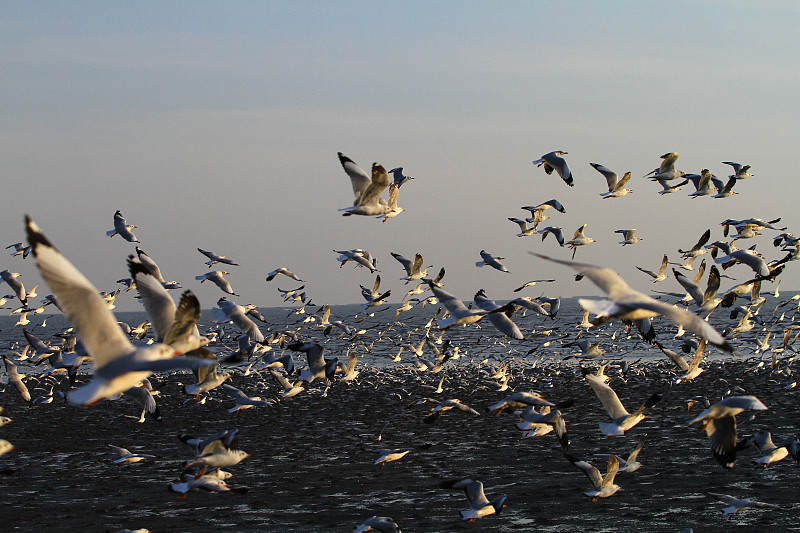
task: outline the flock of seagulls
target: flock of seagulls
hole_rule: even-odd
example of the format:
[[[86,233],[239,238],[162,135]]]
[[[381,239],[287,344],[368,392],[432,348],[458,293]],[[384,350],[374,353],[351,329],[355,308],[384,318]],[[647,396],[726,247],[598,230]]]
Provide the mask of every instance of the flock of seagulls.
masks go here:
[[[27,242],[7,246],[22,261],[31,253],[40,275],[51,292],[41,304],[56,306],[73,327],[61,337],[44,342],[26,328],[25,337],[36,363],[48,361],[47,375],[68,374],[67,402],[84,407],[124,394],[141,406],[140,423],[160,416],[150,379],[151,375],[193,375],[195,380],[182,388],[192,402],[203,403],[224,394],[233,404],[230,414],[267,408],[301,394],[317,394],[323,402],[331,385],[342,383],[362,384],[365,367],[358,354],[385,355],[387,366],[413,362],[413,376],[443,374],[431,394],[446,394],[445,377],[466,370],[481,376],[488,361],[514,353],[544,357],[561,346],[580,345],[579,360],[579,382],[591,388],[611,420],[597,421],[602,435],[620,438],[635,429],[662,400],[665,391],[680,391],[681,384],[700,379],[711,348],[723,356],[752,352],[765,370],[790,378],[800,326],[790,317],[761,317],[761,284],[775,282],[790,262],[797,259],[800,242],[787,232],[774,237],[775,246],[787,254],[770,262],[752,249],[737,249],[737,242],[758,237],[765,231],[785,232],[773,219],[724,220],[724,238],[710,244],[710,229],[690,249],[677,251],[685,262],[672,269],[674,293],[645,292],[635,289],[612,269],[600,265],[557,259],[535,252],[537,267],[574,270],[576,280],[586,278],[606,294],[606,299],[578,298],[585,320],[559,328],[552,327],[560,308],[560,299],[545,296],[509,298],[499,305],[480,288],[468,303],[444,289],[444,267],[434,279],[420,252],[411,260],[398,253],[389,254],[402,266],[404,284],[415,284],[395,310],[389,302],[392,290],[382,290],[380,274],[360,285],[365,304],[355,316],[336,317],[327,303],[312,311],[303,286],[279,292],[285,301],[302,305],[291,312],[295,328],[272,329],[255,305],[242,305],[227,299],[235,294],[224,270],[208,270],[194,279],[215,284],[223,293],[213,310],[214,321],[235,331],[200,325],[201,305],[191,290],[183,290],[177,304],[169,293],[181,284],[166,281],[155,261],[137,246],[127,259],[128,278],[120,280],[128,291],[135,290],[148,317],[148,323],[124,329],[112,312],[114,300],[121,292],[102,293],[55,247],[32,219],[26,216],[24,224]],[[555,434],[561,456],[588,477],[592,489],[584,494],[592,500],[614,496],[621,488],[616,482],[618,474],[637,471],[646,434],[625,460],[614,454],[595,454],[607,460],[605,473],[575,453],[567,433],[571,402],[547,400],[539,391],[514,390],[486,410],[493,414],[513,412],[524,438]],[[764,468],[787,457],[800,461],[798,437],[789,436],[776,447],[769,432],[740,437],[735,416],[747,411],[757,414],[769,409],[757,396],[729,390],[716,403],[704,398],[707,408],[687,423],[687,427],[700,422],[713,457],[723,468],[734,468],[737,453],[754,446],[760,455],[753,463]],[[235,430],[227,430],[208,439],[185,438],[195,453],[169,488],[184,497],[192,491],[231,492],[224,470],[251,456],[238,449]],[[627,336],[657,357],[663,353],[676,367],[673,380],[659,384],[632,414],[625,408],[605,371],[613,363],[623,377],[630,367],[614,347],[620,323]],[[369,174],[341,152],[337,157],[353,188],[354,204],[341,209],[343,216],[373,216],[385,222],[405,211],[397,205],[400,187],[412,179],[400,166],[388,172],[375,162]],[[671,193],[691,182],[697,188],[689,197],[729,198],[737,181],[752,177],[749,166],[727,161],[734,173],[724,184],[707,169],[695,176],[676,169],[677,152],[663,154],[661,165],[647,176],[663,185],[660,194]],[[567,212],[561,202],[554,199],[521,208],[530,212],[530,218],[509,217],[520,229],[518,237],[554,235],[558,245],[576,249],[594,242],[583,225],[566,241],[559,226],[538,227],[552,212]],[[480,480],[463,477],[442,481],[438,488],[464,490],[470,507],[459,514],[468,522],[501,513],[507,502],[506,494],[489,499]],[[430,424],[452,417],[477,420],[483,410],[459,397],[442,400],[418,399],[413,405],[433,404],[420,420]],[[3,298],[19,302],[14,314],[42,313],[31,305],[36,290],[26,291],[19,274],[3,269],[0,276],[12,293]],[[590,163],[606,179],[607,191],[599,194],[603,200],[629,195],[630,170],[622,176],[599,163]],[[532,162],[573,188],[575,180],[561,149]],[[350,262],[370,276],[377,271],[377,257],[364,249],[334,250],[341,267]],[[16,361],[3,354],[5,380],[26,404],[35,404]],[[269,376],[275,393],[267,398],[231,384],[232,377]],[[417,445],[380,450],[373,464],[383,468],[426,447]],[[509,362],[525,359],[509,355],[490,374],[500,393],[515,385]],[[115,212],[109,236],[140,244],[120,210]],[[720,308],[732,308],[743,317],[721,333],[708,317]],[[394,518],[371,516],[353,530],[401,531]],[[397,319],[412,309],[423,310],[437,308],[423,327],[410,328]],[[728,505],[723,512],[771,505],[717,493],[708,493]],[[653,283],[668,284],[670,261],[666,252],[657,271],[636,267]],[[500,256],[481,249],[476,267],[487,266],[511,276]],[[285,266],[268,272],[264,281],[306,282]],[[209,269],[215,265],[240,266],[234,260],[198,247]],[[147,460],[149,456],[111,445],[119,464]],[[746,279],[720,295],[721,281],[730,267]],[[618,229],[623,247],[641,241],[633,229]],[[461,342],[463,328],[482,332],[475,346]],[[514,289],[519,292],[555,279],[533,279]],[[360,328],[360,320],[383,318],[383,327]],[[217,348],[224,340],[237,345],[223,359]],[[53,403],[55,383],[39,402]],[[13,451],[12,444],[0,440],[0,455]],[[91,374],[78,373],[82,363],[91,362]],[[769,347],[770,336],[784,339],[781,346]],[[748,346],[749,336],[759,333],[766,336]],[[306,363],[295,362],[292,353],[305,354]],[[799,308],[794,297],[779,305]],[[481,350],[494,350],[492,357],[480,356]],[[616,379],[615,388],[624,387],[625,379]],[[390,343],[393,330],[403,331]],[[679,354],[693,354],[689,363]],[[737,233],[725,240],[732,227]]]

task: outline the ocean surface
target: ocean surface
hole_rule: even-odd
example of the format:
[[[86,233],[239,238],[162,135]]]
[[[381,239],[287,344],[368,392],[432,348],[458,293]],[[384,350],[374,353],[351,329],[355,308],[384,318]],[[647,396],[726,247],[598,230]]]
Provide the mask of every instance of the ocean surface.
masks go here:
[[[584,331],[579,326],[583,313],[576,298],[563,298],[558,316],[554,319],[529,312],[520,312],[512,317],[526,337],[522,342],[506,338],[486,320],[473,325],[441,331],[434,327],[426,331],[426,325],[441,307],[437,304],[419,305],[395,317],[399,302],[366,309],[361,304],[331,306],[331,320],[339,320],[359,333],[353,340],[334,327],[327,336],[320,326],[320,306],[298,306],[259,308],[266,322],[255,321],[266,338],[274,333],[296,332],[301,338],[320,342],[326,347],[326,357],[345,356],[349,347],[357,349],[363,365],[389,365],[401,345],[419,342],[427,333],[430,339],[440,342],[450,339],[453,347],[458,346],[461,358],[502,360],[513,358],[524,361],[556,362],[579,351],[571,345],[577,335],[601,343],[600,347],[608,352],[602,357],[607,360],[621,359],[650,361],[665,358],[655,346],[644,344],[634,329],[632,333],[619,320]],[[731,340],[739,356],[753,356],[756,336],[762,337],[770,330],[775,337],[782,335],[784,326],[792,321],[799,308],[795,302],[779,307],[780,303],[789,301],[794,293],[781,293],[778,300],[768,295],[757,316],[765,322]],[[28,314],[30,324],[16,325],[19,315],[0,316],[0,343],[13,353],[25,346],[24,327],[46,343],[69,325],[63,315],[43,313],[39,315]],[[222,358],[236,347],[236,339],[241,333],[233,325],[215,322],[214,312],[205,309],[198,324],[201,332],[220,330],[219,341],[208,347]],[[693,335],[686,333],[676,340],[677,326],[663,317],[656,317],[653,322],[658,341],[669,347]],[[740,318],[730,318],[731,309],[719,307],[710,315],[709,322],[721,332],[736,326]],[[147,320],[146,312],[116,312],[117,319],[133,328]],[[709,348],[707,357],[729,357],[720,351]],[[411,361],[407,351],[402,358],[405,362]],[[780,341],[774,338],[773,346]],[[783,320],[775,322],[783,314]]]

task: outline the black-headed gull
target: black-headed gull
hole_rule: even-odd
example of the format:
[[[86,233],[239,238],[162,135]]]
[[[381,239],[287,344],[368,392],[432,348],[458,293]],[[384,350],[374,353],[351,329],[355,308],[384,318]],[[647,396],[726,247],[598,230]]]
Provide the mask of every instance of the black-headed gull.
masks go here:
[[[475,481],[466,477],[465,479],[454,479],[443,481],[439,484],[439,488],[450,489],[459,489],[464,491],[470,505],[470,509],[460,511],[462,518],[470,522],[483,517],[498,513],[502,510],[506,499],[505,495],[499,496],[491,501],[489,501],[484,492],[483,482]]]
[[[568,152],[559,150],[544,154],[540,159],[533,161],[533,164],[539,166],[544,166],[545,171],[549,176],[555,170],[564,182],[568,184],[570,187],[574,186],[574,181],[570,170],[566,162],[561,156],[569,154]]]
[[[633,289],[615,272],[611,269],[588,264],[554,259],[540,254],[532,254],[540,258],[570,267],[586,276],[610,297],[606,300],[590,300],[581,298],[577,301],[584,309],[603,317],[616,317],[633,320],[663,315],[686,329],[706,339],[711,343],[730,353],[734,349],[713,326],[694,313],[656,300],[641,292]]]

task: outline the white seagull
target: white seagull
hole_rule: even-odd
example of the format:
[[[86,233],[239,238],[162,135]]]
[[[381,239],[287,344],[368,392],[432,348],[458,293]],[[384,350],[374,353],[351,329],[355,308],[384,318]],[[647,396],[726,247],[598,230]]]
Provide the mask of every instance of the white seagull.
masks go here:
[[[477,267],[490,266],[493,268],[502,272],[509,273],[508,269],[499,261],[505,259],[504,257],[494,256],[484,250],[480,250],[480,254],[482,258],[482,261],[475,262]]]
[[[627,195],[629,193],[634,191],[625,187],[631,177],[631,172],[626,172],[621,180],[617,174],[617,173],[600,164],[594,163],[589,164],[605,177],[607,183],[608,191],[599,195],[605,199],[619,197]]]
[[[377,163],[373,163],[371,177],[349,158],[339,152],[338,157],[345,171],[350,178],[355,198],[353,206],[341,209],[343,216],[358,215],[372,216],[386,214],[389,210],[388,203],[379,196],[390,184],[389,176],[384,167]]]
[[[118,234],[125,240],[129,242],[140,242],[132,232],[131,230],[138,227],[134,225],[127,224],[125,219],[122,215],[120,210],[116,210],[114,217],[114,230],[107,231],[106,233],[110,238]]]
[[[239,265],[232,260],[227,258],[228,257],[218,255],[213,252],[197,248],[198,251],[210,260],[205,263],[210,267],[215,264],[220,263],[235,266]]]
[[[621,436],[628,430],[634,427],[645,418],[644,412],[657,404],[661,399],[661,394],[656,393],[652,395],[632,414],[625,409],[614,390],[605,383],[604,379],[583,367],[580,367],[586,381],[592,388],[605,409],[612,419],[612,423],[599,422],[599,427],[606,436]]]
[[[616,317],[633,320],[663,315],[726,351],[732,352],[733,348],[720,333],[707,322],[694,313],[656,300],[645,294],[633,289],[617,274],[611,269],[587,264],[554,259],[538,254],[533,254],[537,257],[570,267],[586,276],[610,297],[606,300],[590,300],[581,298],[578,301],[582,308],[602,317]]]
[[[464,479],[453,479],[444,481],[439,484],[439,488],[452,489],[460,489],[464,491],[470,505],[470,509],[460,511],[462,518],[470,522],[480,518],[494,514],[499,513],[503,507],[506,500],[506,495],[501,495],[491,501],[485,496],[482,482],[466,478]]]

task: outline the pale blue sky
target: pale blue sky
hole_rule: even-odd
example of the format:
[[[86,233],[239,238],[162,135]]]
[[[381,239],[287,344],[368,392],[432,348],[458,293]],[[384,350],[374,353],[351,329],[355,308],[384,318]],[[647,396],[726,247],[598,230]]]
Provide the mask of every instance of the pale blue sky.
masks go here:
[[[596,294],[597,290],[528,255],[529,249],[567,259],[570,253],[536,237],[516,238],[517,226],[505,219],[527,214],[518,208],[557,197],[568,209],[545,223],[561,226],[568,238],[584,222],[597,243],[578,250],[576,260],[615,267],[636,289],[652,287],[634,265],[656,269],[664,252],[677,261],[676,248],[691,246],[707,227],[719,239],[724,218],[779,217],[797,234],[799,188],[795,172],[800,102],[800,5],[794,2],[444,2],[94,3],[5,2],[0,27],[0,146],[3,178],[2,246],[23,240],[22,214],[29,212],[55,244],[103,291],[126,275],[124,259],[134,246],[105,236],[117,208],[134,224],[143,249],[159,263],[166,276],[197,292],[204,307],[211,307],[222,293],[193,280],[206,269],[197,246],[237,259],[228,278],[244,304],[281,305],[276,289],[295,285],[281,279],[265,284],[266,272],[287,265],[307,281],[307,292],[318,304],[360,302],[359,286],[375,279],[364,270],[339,269],[332,249],[365,248],[378,257],[384,286],[397,302],[404,292],[400,267],[388,253],[423,254],[427,263],[447,268],[446,288],[466,300],[480,287],[499,300],[530,278],[556,276],[560,283],[543,288],[550,295]],[[342,218],[337,210],[353,202],[349,183],[336,159],[340,150],[368,169],[374,160],[389,168],[402,166],[417,179],[401,189],[400,203],[407,211],[385,224],[365,217]],[[641,178],[669,151],[681,152],[678,168],[695,174],[705,167],[725,179],[729,159],[751,165],[755,177],[737,184],[738,195],[730,199],[688,198],[689,189],[661,198],[658,185]],[[601,201],[605,181],[587,163],[593,161],[632,175],[632,196]],[[574,190],[530,163],[556,149],[566,150],[576,183]],[[474,267],[482,248],[505,257],[511,275]],[[20,272],[27,287],[41,279],[32,262],[6,257],[0,267]],[[622,249],[614,229],[636,227],[644,241]],[[754,241],[769,260],[780,257],[767,233]],[[798,289],[798,266],[787,267],[782,288]],[[726,272],[744,281],[751,274],[742,266]],[[679,290],[672,279],[656,288]],[[138,308],[129,295],[120,308]]]

